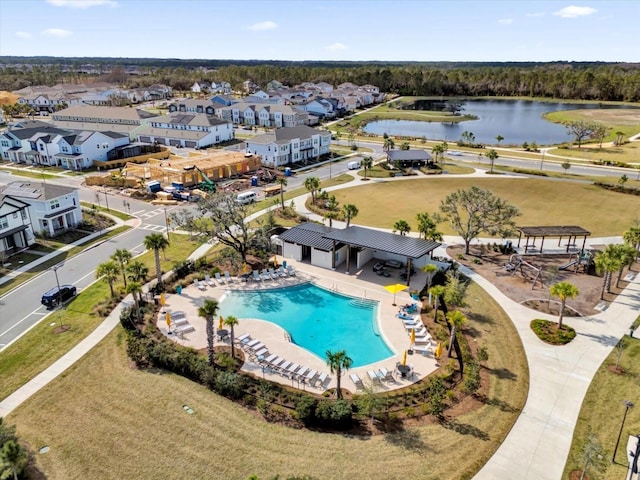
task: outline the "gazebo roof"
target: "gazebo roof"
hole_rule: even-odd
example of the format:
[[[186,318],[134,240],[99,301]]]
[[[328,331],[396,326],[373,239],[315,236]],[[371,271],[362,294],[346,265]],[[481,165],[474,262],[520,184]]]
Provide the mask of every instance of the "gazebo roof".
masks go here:
[[[589,236],[591,233],[583,228],[578,226],[528,226],[526,227],[518,227],[518,230],[524,235],[530,237],[551,237],[574,236]]]

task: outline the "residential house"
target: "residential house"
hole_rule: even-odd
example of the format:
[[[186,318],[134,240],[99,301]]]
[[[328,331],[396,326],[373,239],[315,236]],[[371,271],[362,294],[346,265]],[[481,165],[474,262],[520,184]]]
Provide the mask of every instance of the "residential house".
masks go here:
[[[173,112],[169,114],[144,120],[144,124],[136,132],[136,141],[147,143],[154,143],[176,147],[203,148],[232,140],[234,136],[233,126],[231,123],[203,113],[191,113]]]
[[[56,166],[71,170],[81,170],[89,168],[93,165],[94,160],[107,160],[112,150],[130,144],[128,135],[109,131],[101,132],[62,129],[46,124],[42,126],[38,126],[30,128],[11,127],[0,136],[0,150],[2,158],[11,162],[35,165]]]
[[[230,106],[218,109],[216,113],[220,118],[233,124],[255,125],[280,128],[285,127],[292,127],[308,123],[309,117],[307,113],[300,109],[287,105],[243,103],[237,103]]]
[[[77,105],[58,111],[53,114],[51,123],[57,127],[68,129],[100,131],[110,131],[128,134],[131,138],[135,137],[132,133],[135,129],[140,127],[145,119],[157,117],[155,114],[139,109],[127,107],[117,107],[99,106]]]
[[[32,228],[28,210],[29,205],[22,200],[0,193],[0,251],[5,255],[9,255],[19,252],[35,242],[35,236]]]
[[[330,153],[331,132],[318,130],[305,125],[295,127],[280,128],[262,135],[256,136],[246,141],[247,152],[261,156],[263,165],[273,168],[320,157]]]
[[[211,92],[214,92],[222,94],[229,94],[232,92],[231,85],[229,82],[221,81],[222,82],[217,82],[213,81],[215,82],[211,82]]]
[[[5,186],[0,187],[0,195],[19,200],[23,203],[28,205],[28,214],[33,232],[53,236],[76,226],[82,221],[82,212],[77,189],[70,187],[47,183],[24,181],[14,181]],[[27,229],[22,229],[27,237]]]
[[[314,97],[304,102],[300,103],[299,102],[296,106],[307,112],[314,114],[322,118],[332,118],[336,116],[336,113],[334,109],[334,105],[329,101],[321,97]]]
[[[211,100],[193,99],[182,99],[169,105],[169,112],[199,113],[204,113],[208,115],[215,115],[216,111],[215,110],[216,106]],[[219,109],[221,105],[217,105]]]
[[[239,101],[230,95],[226,94],[219,94],[217,95],[216,95],[211,98],[211,102],[216,106],[229,106]]]
[[[191,90],[192,92],[197,93],[204,93],[210,91],[211,84],[208,82],[201,81],[203,82],[196,82],[192,85]]]

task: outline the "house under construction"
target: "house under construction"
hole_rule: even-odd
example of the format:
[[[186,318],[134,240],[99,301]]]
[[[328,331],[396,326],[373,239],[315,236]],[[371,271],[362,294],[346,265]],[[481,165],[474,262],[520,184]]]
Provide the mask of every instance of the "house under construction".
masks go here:
[[[217,151],[204,154],[193,153],[188,157],[172,156],[165,160],[150,159],[146,164],[127,163],[122,173],[125,177],[134,177],[144,182],[159,181],[163,187],[170,186],[175,183],[180,183],[187,188],[194,187],[207,182],[235,178],[246,175],[259,169],[261,165],[259,156],[240,152],[224,151]]]

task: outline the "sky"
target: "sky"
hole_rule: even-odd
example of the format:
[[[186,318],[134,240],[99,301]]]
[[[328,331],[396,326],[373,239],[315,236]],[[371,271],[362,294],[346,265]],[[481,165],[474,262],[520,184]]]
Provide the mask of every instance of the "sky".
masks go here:
[[[137,57],[197,59],[274,60],[421,61],[577,61],[640,62],[640,39],[637,26],[640,18],[640,1],[509,1],[453,0],[445,1],[413,0],[404,1],[370,0],[265,0],[261,1],[153,0],[0,0],[0,56]]]

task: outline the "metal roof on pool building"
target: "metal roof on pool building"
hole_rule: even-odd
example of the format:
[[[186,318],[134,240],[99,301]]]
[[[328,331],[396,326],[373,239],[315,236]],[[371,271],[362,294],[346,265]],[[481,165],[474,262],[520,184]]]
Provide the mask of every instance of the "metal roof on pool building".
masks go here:
[[[420,258],[429,253],[441,245],[438,241],[425,240],[357,226],[351,226],[345,229],[336,229],[313,223],[306,223],[293,227],[279,236],[284,241],[309,246],[327,251],[331,250],[333,241],[359,247],[372,249],[400,255],[414,259]]]

